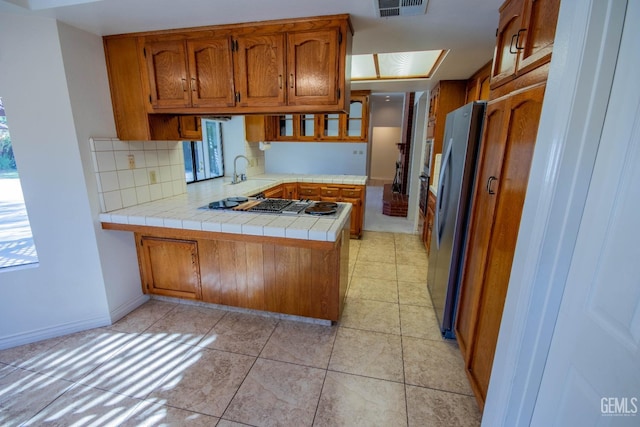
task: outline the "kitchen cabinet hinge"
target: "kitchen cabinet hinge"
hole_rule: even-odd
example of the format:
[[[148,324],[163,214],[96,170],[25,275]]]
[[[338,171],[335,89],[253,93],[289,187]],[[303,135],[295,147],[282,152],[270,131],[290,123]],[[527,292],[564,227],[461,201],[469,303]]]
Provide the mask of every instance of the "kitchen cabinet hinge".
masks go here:
[[[152,98],[150,94],[149,97],[149,103],[152,104]]]
[[[146,59],[147,54],[146,56],[146,48],[143,48],[143,54]]]
[[[339,31],[338,36],[338,44],[341,44],[342,42],[342,33],[343,32]]]
[[[341,91],[339,87],[337,90],[337,98],[340,99],[341,97]]]

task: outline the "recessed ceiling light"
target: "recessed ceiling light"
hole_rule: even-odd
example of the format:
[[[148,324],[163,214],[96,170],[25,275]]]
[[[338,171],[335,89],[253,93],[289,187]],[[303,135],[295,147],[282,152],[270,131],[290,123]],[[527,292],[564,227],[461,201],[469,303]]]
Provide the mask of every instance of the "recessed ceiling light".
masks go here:
[[[448,51],[438,50],[433,51],[400,52],[388,53],[381,53],[358,55],[352,55],[352,65],[351,80],[359,81],[366,80],[386,80],[409,79],[427,79],[431,77],[446,55]]]

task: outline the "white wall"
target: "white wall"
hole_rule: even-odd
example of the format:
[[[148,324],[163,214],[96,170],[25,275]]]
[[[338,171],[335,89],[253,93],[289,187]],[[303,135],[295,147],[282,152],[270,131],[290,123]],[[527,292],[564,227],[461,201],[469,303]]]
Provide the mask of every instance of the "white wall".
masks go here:
[[[265,156],[263,151],[259,150],[257,143],[247,143],[246,139],[244,121],[244,116],[234,116],[228,121],[222,123],[223,158],[224,158],[224,175],[231,178],[233,174],[234,160],[237,155],[244,155],[250,160],[251,164],[249,166],[245,160],[239,159],[237,163],[237,173],[245,173],[249,177],[265,173]]]
[[[0,18],[0,93],[3,98],[39,261],[35,267],[0,272],[0,348],[110,323],[109,308],[97,245],[92,209],[96,199],[89,200],[82,159],[87,157],[87,152],[78,148],[79,135],[76,130],[56,23],[53,19],[30,17],[3,13]],[[94,90],[90,90],[84,96],[101,96]]]
[[[401,143],[401,127],[382,127],[378,126],[373,128],[372,139],[371,160],[369,177],[373,180],[381,180],[391,182],[394,180],[396,168],[396,162],[399,158],[399,151],[396,144]]]
[[[86,32],[60,23],[58,28],[68,90],[76,133],[75,150],[79,150],[82,162],[74,167],[84,173],[82,182],[85,186],[82,196],[88,201],[90,210],[88,219],[93,225],[93,238],[87,235],[87,244],[97,245],[100,259],[102,285],[106,293],[111,320],[117,320],[148,299],[142,294],[133,234],[125,232],[103,231],[97,216],[101,211],[98,199],[98,191],[92,163],[89,137],[112,137],[116,135],[106,69],[103,46],[101,37]]]
[[[420,182],[419,177],[423,169],[424,145],[426,137],[427,125],[427,111],[429,100],[429,92],[419,92],[415,93],[414,108],[413,132],[411,150],[411,165],[409,178],[409,202],[407,219],[412,220],[419,220],[419,206],[418,204],[419,200]]]
[[[273,142],[270,149],[265,152],[265,172],[270,173],[294,173],[350,175],[366,175],[367,143],[331,143],[323,142],[319,143],[299,142]]]

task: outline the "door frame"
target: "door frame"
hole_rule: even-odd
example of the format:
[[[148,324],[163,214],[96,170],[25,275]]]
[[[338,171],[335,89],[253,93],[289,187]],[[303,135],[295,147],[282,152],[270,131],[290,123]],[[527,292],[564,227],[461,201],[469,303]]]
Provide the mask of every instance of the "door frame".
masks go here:
[[[583,212],[611,90],[627,1],[609,0],[589,0],[585,2],[561,1],[553,54],[521,223],[483,417],[483,426],[517,426],[530,424],[548,353]]]

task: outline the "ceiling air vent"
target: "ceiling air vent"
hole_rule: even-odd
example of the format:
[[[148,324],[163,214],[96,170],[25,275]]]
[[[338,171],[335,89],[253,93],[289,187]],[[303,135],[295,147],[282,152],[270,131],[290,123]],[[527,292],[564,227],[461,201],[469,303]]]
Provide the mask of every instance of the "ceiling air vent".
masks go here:
[[[374,0],[376,7],[376,11],[379,17],[406,16],[422,15],[426,13],[428,0]]]

